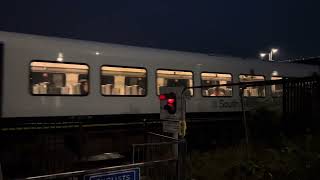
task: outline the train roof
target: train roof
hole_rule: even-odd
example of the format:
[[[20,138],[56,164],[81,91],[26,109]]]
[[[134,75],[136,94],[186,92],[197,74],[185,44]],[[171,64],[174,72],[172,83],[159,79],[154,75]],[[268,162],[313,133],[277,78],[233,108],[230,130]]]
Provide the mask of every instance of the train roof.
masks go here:
[[[30,48],[35,47],[39,49],[44,48],[56,48],[57,51],[62,50],[66,48],[76,51],[80,49],[86,53],[91,53],[93,54],[97,52],[101,55],[110,57],[114,56],[116,57],[120,56],[125,57],[148,57],[152,56],[153,60],[166,58],[175,59],[179,59],[188,60],[196,62],[196,59],[201,58],[202,62],[205,61],[211,61],[214,59],[215,61],[228,62],[238,64],[245,64],[249,63],[253,65],[256,64],[293,64],[289,62],[267,61],[263,61],[259,59],[251,58],[243,58],[227,56],[223,56],[212,54],[206,54],[202,53],[181,51],[160,49],[153,48],[147,47],[142,47],[99,42],[65,38],[44,36],[19,33],[12,32],[0,31],[0,42],[8,43],[8,42],[12,43],[17,46],[25,46],[26,48]],[[38,46],[41,44],[43,46]]]

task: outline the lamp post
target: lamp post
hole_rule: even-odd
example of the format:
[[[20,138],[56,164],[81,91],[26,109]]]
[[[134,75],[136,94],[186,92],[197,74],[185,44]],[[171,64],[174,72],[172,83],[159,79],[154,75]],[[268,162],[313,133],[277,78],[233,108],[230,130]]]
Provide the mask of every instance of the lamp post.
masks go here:
[[[269,61],[274,61],[273,58],[274,54],[275,54],[280,50],[273,48],[272,48],[270,52],[271,53],[260,53],[260,56],[262,60],[266,57],[265,56],[269,55],[267,56],[269,56]]]
[[[270,53],[269,56],[269,61],[274,61],[273,58],[273,54],[277,53],[278,51],[278,49],[272,48]]]

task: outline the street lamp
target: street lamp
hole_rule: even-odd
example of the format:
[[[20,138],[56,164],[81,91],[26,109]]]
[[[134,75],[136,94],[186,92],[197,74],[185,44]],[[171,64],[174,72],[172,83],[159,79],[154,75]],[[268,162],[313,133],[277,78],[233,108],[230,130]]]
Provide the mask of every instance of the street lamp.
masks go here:
[[[261,59],[265,59],[263,58],[268,54],[264,53],[260,53],[260,54]]]
[[[269,56],[269,61],[275,61],[272,59],[274,54],[278,52],[278,49],[272,48]]]
[[[265,56],[269,55],[267,56],[269,56],[269,61],[275,61],[272,59],[274,54],[275,54],[280,50],[273,48],[272,48],[270,52],[271,53],[260,53],[260,56],[262,60],[266,57]]]

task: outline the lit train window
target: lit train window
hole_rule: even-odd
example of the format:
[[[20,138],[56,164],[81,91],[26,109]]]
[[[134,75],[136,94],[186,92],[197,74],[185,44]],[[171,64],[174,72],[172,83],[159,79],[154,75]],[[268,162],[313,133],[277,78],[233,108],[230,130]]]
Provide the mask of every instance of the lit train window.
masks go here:
[[[143,68],[124,67],[108,66],[102,66],[101,69],[101,91],[102,95],[109,96],[144,96],[146,95],[147,81],[147,70]]]
[[[157,70],[156,75],[157,73],[157,95],[161,94],[160,93],[160,87],[164,86],[169,87],[189,87],[193,86],[193,73],[189,71],[171,70]],[[191,88],[190,91],[191,96],[193,96],[193,91]]]
[[[232,83],[232,75],[230,74],[212,73],[201,73],[201,85],[203,86],[220,85],[224,84],[228,84]],[[228,97],[232,96],[232,87],[230,86],[221,86],[217,87],[214,87],[202,88],[202,95],[205,96],[217,96]]]
[[[273,96],[277,97],[282,96],[283,88],[282,84],[275,84],[277,85],[272,85],[271,88],[272,96]],[[280,80],[283,78],[279,76],[273,76],[272,75],[271,80]]]
[[[252,86],[250,87],[246,87],[248,88],[244,89],[244,96],[249,97],[264,97],[265,95],[265,86]],[[249,82],[260,81],[264,81],[265,79],[265,77],[260,75],[241,75],[239,76],[240,82]]]
[[[89,69],[88,65],[82,64],[62,63],[56,62],[32,61],[30,65],[30,87],[32,95],[58,95],[56,96],[63,95],[74,95],[83,96],[88,95],[89,89],[89,79],[88,75],[89,73]]]

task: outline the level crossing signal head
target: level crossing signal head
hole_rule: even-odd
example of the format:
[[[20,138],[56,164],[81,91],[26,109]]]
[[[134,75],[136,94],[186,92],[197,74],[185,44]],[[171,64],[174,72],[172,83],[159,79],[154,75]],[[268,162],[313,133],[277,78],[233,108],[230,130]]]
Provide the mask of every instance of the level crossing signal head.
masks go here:
[[[165,102],[163,108],[165,110],[170,114],[174,114],[176,113],[177,99],[176,94],[171,92],[172,93],[165,94],[161,94],[159,97],[160,101],[164,101]]]

